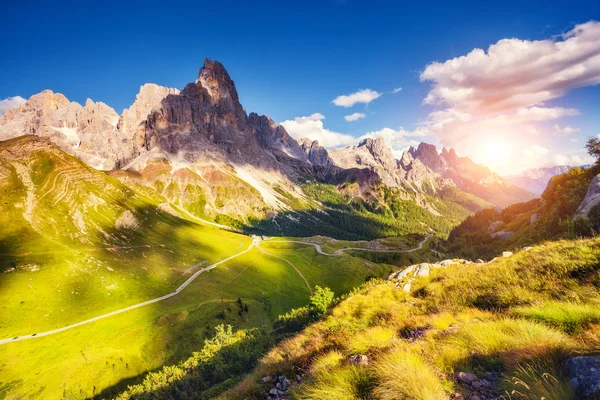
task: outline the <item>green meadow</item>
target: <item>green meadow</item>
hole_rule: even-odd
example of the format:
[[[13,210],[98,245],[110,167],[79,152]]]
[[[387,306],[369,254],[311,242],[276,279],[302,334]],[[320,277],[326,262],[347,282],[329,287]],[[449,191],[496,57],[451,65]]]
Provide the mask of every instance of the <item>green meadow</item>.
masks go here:
[[[176,297],[50,336],[3,345],[0,359],[2,382],[0,392],[6,399],[28,398],[85,398],[93,396],[111,396],[124,389],[126,385],[140,380],[145,373],[186,358],[202,347],[203,340],[214,333],[213,327],[222,323],[230,324],[236,329],[255,327],[269,331],[276,316],[307,303],[311,292],[307,286],[329,286],[339,295],[359,285],[372,276],[381,277],[387,275],[393,266],[375,263],[349,256],[330,257],[318,255],[312,246],[263,243],[260,247],[202,274]],[[103,295],[89,302],[85,314],[78,314],[75,299],[73,308],[58,313],[53,303],[48,307],[33,310],[39,321],[35,322],[34,316],[22,316],[33,323],[27,333],[53,328],[115,309],[116,303],[107,304]],[[224,251],[221,259],[245,249],[250,242],[249,238],[239,243],[242,236],[225,233],[222,242],[229,236],[233,237],[229,251]],[[182,282],[173,278],[170,287],[164,282],[162,296]],[[238,315],[238,297],[248,306],[248,312]],[[139,302],[154,297],[155,293],[143,292],[137,294]],[[123,306],[134,303],[134,297],[128,297]],[[27,323],[22,322],[20,330],[27,330]],[[204,227],[198,227],[199,232],[212,231]],[[41,271],[20,273],[34,275]],[[50,297],[54,294],[48,289],[46,296]],[[42,280],[36,280],[35,284],[42,286]],[[69,320],[59,319],[68,314]],[[99,306],[96,312],[93,308],[95,303]],[[5,333],[12,332],[7,325]],[[40,273],[36,278],[45,279]]]

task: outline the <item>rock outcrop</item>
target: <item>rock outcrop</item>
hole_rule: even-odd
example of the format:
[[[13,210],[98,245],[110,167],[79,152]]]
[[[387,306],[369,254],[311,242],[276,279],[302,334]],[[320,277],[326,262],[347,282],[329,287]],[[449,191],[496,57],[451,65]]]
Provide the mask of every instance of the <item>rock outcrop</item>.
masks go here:
[[[325,167],[331,166],[333,163],[330,157],[328,151],[324,147],[320,146],[318,141],[312,141],[306,138],[302,138],[299,142],[302,148],[306,155],[309,162],[315,165]]]
[[[64,95],[46,90],[38,94],[34,95],[24,104],[18,108],[9,110],[0,118],[0,140],[4,140],[27,134],[49,138],[63,149],[99,169],[112,168],[115,160],[122,151],[122,142],[124,138],[116,129],[119,116],[113,109],[101,102],[96,103],[88,99],[84,107],[75,102],[70,102]]]
[[[576,212],[574,218],[580,216],[585,216],[587,217],[591,209],[595,206],[600,203],[600,174],[593,178],[589,186],[585,197]]]
[[[596,356],[579,356],[571,358],[567,361],[566,370],[567,375],[575,390],[578,399],[587,400],[594,400],[600,398],[600,357]]]

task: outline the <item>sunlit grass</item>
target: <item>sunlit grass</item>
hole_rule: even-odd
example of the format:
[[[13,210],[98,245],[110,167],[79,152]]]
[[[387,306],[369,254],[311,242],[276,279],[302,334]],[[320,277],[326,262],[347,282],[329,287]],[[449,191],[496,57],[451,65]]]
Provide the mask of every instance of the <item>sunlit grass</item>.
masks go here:
[[[600,349],[600,330],[594,307],[600,297],[594,286],[599,272],[597,260],[600,253],[600,240],[596,240],[548,243],[542,247],[484,265],[462,265],[434,271],[430,279],[415,280],[413,296],[408,295],[391,282],[366,285],[336,306],[331,313],[271,350],[241,385],[223,395],[222,399],[257,399],[265,393],[256,390],[256,378],[266,374],[290,374],[299,365],[305,373],[303,383],[294,390],[305,398],[356,398],[357,379],[351,373],[350,355],[367,354],[368,364],[357,368],[368,383],[360,386],[369,390],[360,398],[381,399],[444,399],[462,389],[453,378],[458,371],[472,372],[481,377],[487,372],[502,376],[492,384],[508,399],[572,399],[572,391],[562,374],[563,362],[573,354],[594,353]]]
[[[392,349],[376,361],[373,368],[378,379],[378,383],[374,391],[376,398],[384,400],[408,399],[423,400],[440,400],[449,398],[444,389],[442,382],[431,367],[424,360],[421,356],[414,353],[407,347],[403,345],[398,345]]]
[[[316,400],[357,400],[367,398],[375,382],[370,370],[366,368],[353,366],[349,366],[337,369],[333,373],[325,375],[320,375],[296,392],[297,399]]]
[[[537,306],[520,307],[513,310],[515,315],[545,323],[559,328],[568,333],[572,333],[579,332],[591,323],[600,322],[600,304],[579,304],[575,303],[550,301]]]

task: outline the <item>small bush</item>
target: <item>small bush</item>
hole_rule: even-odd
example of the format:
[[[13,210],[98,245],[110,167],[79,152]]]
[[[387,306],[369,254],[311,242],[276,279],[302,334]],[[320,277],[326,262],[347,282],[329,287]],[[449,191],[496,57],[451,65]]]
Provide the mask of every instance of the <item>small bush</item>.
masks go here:
[[[327,287],[323,288],[317,285],[316,284],[314,292],[310,299],[310,304],[309,308],[312,315],[319,316],[325,313],[332,304],[334,300],[335,295],[333,291]]]

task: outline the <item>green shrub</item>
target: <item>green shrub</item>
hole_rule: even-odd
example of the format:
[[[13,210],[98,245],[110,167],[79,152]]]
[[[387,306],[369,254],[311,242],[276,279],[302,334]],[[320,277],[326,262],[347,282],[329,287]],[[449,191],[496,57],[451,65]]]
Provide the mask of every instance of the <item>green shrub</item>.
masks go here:
[[[325,313],[332,304],[334,300],[335,295],[333,291],[327,287],[323,288],[317,285],[316,284],[314,292],[310,299],[309,312],[314,316],[319,316]]]

